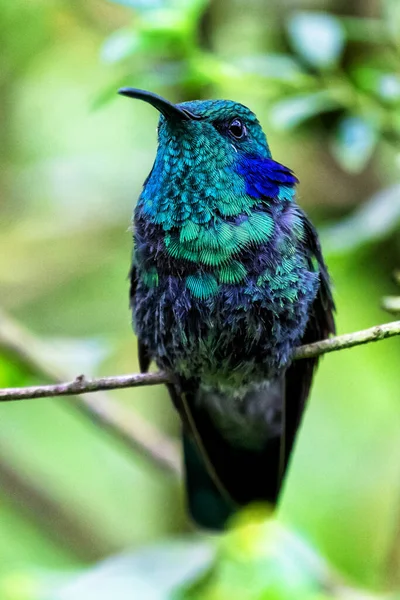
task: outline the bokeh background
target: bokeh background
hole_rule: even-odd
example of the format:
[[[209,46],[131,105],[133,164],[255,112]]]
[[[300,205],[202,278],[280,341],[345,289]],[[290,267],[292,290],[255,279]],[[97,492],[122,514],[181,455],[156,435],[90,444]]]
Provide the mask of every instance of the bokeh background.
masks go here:
[[[12,0],[0,0],[0,387],[43,383],[84,373],[88,376],[137,372],[136,341],[131,331],[127,280],[131,251],[130,214],[155,155],[157,113],[151,107],[116,96],[121,84],[152,89],[174,101],[225,96],[247,104],[257,113],[267,133],[274,158],[292,168],[300,178],[299,201],[317,224],[335,287],[338,333],[354,331],[396,318],[382,311],[382,297],[400,294],[392,273],[400,266],[400,3],[396,0],[168,0]],[[247,513],[221,541],[194,533],[185,515],[183,489],[177,471],[179,426],[163,387],[124,390],[88,399],[57,399],[24,401],[0,405],[0,600],[118,600],[129,598],[275,599],[349,597],[355,587],[378,596],[399,585],[400,569],[400,345],[398,338],[326,356],[319,369],[276,520],[263,519],[259,511]],[[102,425],[92,411],[103,402],[109,419],[119,420],[123,429]],[[189,581],[212,562],[216,566],[193,587]],[[161,456],[149,457],[149,448]]]

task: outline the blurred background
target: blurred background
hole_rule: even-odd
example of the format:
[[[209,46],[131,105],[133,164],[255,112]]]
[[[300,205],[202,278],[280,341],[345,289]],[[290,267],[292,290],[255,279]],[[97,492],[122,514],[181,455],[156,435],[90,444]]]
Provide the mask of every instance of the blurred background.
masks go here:
[[[339,334],[354,331],[396,318],[382,310],[382,297],[400,295],[393,273],[400,265],[400,2],[396,0],[129,0],[13,0],[0,0],[0,387],[20,386],[88,376],[137,372],[138,366],[128,307],[128,274],[132,244],[130,228],[131,212],[155,157],[157,112],[143,103],[133,103],[115,95],[121,84],[153,90],[175,101],[211,97],[232,98],[251,107],[262,121],[275,159],[291,167],[300,178],[299,201],[319,228],[326,259],[334,282]],[[276,519],[271,521],[251,512],[221,541],[194,534],[185,512],[179,465],[178,423],[164,387],[150,387],[82,398],[35,400],[0,405],[0,600],[55,600],[155,598],[266,599],[345,597],[355,587],[382,595],[400,583],[400,339],[390,340],[328,355],[321,362]],[[214,569],[192,587],[190,580],[215,559]]]

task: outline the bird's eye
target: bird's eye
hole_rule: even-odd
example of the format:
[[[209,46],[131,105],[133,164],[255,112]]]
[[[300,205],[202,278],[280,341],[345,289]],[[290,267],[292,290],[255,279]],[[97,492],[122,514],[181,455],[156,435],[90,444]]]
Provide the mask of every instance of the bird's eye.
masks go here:
[[[234,138],[239,139],[245,138],[247,134],[247,130],[245,124],[238,118],[234,118],[229,124],[228,128],[229,132]]]

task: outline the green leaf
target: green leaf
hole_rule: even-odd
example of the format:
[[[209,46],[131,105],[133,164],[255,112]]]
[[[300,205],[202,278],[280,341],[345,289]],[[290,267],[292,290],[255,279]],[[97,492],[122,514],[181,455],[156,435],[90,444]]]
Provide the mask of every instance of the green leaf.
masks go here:
[[[0,573],[0,596],[2,600],[50,600],[53,596],[53,592],[58,589],[67,582],[71,575],[65,571],[34,569],[31,567],[20,567],[17,569],[13,568],[7,569],[5,573]]]
[[[390,73],[382,74],[378,81],[378,92],[381,98],[391,103],[397,103],[400,99],[400,77],[398,74]]]
[[[339,123],[336,130],[335,136],[332,142],[332,151],[337,161],[343,169],[349,172],[357,173],[362,171],[371,157],[378,140],[378,133],[372,121],[359,116],[345,116]]]
[[[393,41],[400,47],[400,4],[398,0],[383,0],[383,9],[385,21],[390,35]]]
[[[339,107],[338,101],[327,91],[323,91],[295,96],[279,102],[272,107],[270,114],[270,118],[275,127],[279,129],[289,129],[294,127],[306,120],[314,116],[323,112],[328,112]]]
[[[352,251],[365,244],[375,242],[389,237],[400,225],[400,185],[398,184],[384,189],[375,194],[358,208],[349,216],[335,224],[328,226],[320,231],[325,253],[342,254]]]
[[[110,1],[133,9],[139,12],[151,12],[158,9],[163,9],[172,11],[174,10],[178,10],[178,12],[192,15],[194,17],[200,14],[208,4],[208,0],[173,0],[168,2],[167,0],[112,0]]]
[[[326,13],[306,12],[296,12],[288,19],[288,31],[290,40],[293,47],[298,54],[312,66],[322,70],[336,65],[339,61],[343,51],[345,43],[345,31],[340,21],[333,16]]]
[[[140,45],[140,41],[136,33],[129,29],[122,29],[113,33],[103,44],[100,55],[102,60],[109,63],[115,63],[128,57],[135,53],[138,49]]]
[[[271,600],[314,599],[327,587],[330,577],[326,563],[302,540],[276,520],[266,518],[265,514],[253,507],[243,512],[237,521],[237,525],[222,538],[217,560],[211,571],[204,576],[199,581],[182,592],[178,599],[183,600],[256,600],[267,599]]]
[[[387,43],[390,38],[385,22],[381,19],[368,18],[364,17],[344,16],[340,18],[340,19],[345,31],[347,40],[369,44],[380,44]]]
[[[358,88],[370,94],[374,94],[389,104],[394,104],[400,100],[400,76],[396,73],[385,71],[369,66],[363,65],[353,70],[353,78]]]
[[[212,544],[207,542],[200,538],[189,540],[177,540],[148,548],[135,553],[127,553],[107,560],[75,578],[53,595],[51,600],[126,600],[132,598],[151,600],[166,600],[170,598],[175,588],[194,578],[208,566],[213,555]]]
[[[149,10],[162,7],[166,3],[165,0],[110,0],[111,2],[125,6],[133,9],[140,10]]]
[[[308,75],[298,62],[288,55],[275,53],[277,54],[271,54],[247,56],[238,59],[235,64],[241,69],[247,73],[253,73],[266,78],[287,82],[293,82],[308,77]]]

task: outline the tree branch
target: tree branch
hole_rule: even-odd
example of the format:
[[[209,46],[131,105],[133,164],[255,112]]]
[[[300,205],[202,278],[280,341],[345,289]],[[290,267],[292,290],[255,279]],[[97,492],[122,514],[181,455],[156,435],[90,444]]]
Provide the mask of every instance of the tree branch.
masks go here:
[[[395,336],[400,335],[400,320],[372,327],[367,329],[352,333],[334,337],[297,348],[294,354],[294,360],[317,357],[330,352],[337,351],[368,343],[379,341]],[[1,399],[1,391],[0,393],[0,401]]]
[[[94,379],[87,379],[81,374],[72,381],[53,385],[48,385],[19,388],[0,389],[0,401],[9,401],[69,395],[77,395],[91,392],[153,385],[171,382],[171,378],[165,373],[160,371],[156,373],[123,375],[98,378]],[[400,335],[400,320],[360,331],[335,337],[299,347],[294,354],[295,360],[317,357],[330,352],[337,351],[368,343],[382,340],[393,336]]]
[[[71,398],[71,405],[77,409],[93,423],[100,425],[121,442],[148,459],[157,467],[179,476],[181,472],[181,462],[177,444],[153,425],[135,412],[116,402],[106,392],[99,392],[95,398],[87,395]],[[51,350],[43,342],[0,310],[0,348],[14,356],[19,363],[33,373],[47,380],[55,382],[55,386],[43,386],[47,388],[64,386],[63,381],[73,379],[73,375],[59,368],[51,359]],[[84,394],[85,390],[80,382],[80,392],[70,392],[70,394]],[[3,396],[1,400],[10,400],[19,398],[8,398]],[[49,393],[47,397],[60,394]],[[34,395],[33,397],[46,397],[43,395]],[[112,389],[112,387],[102,389]]]

